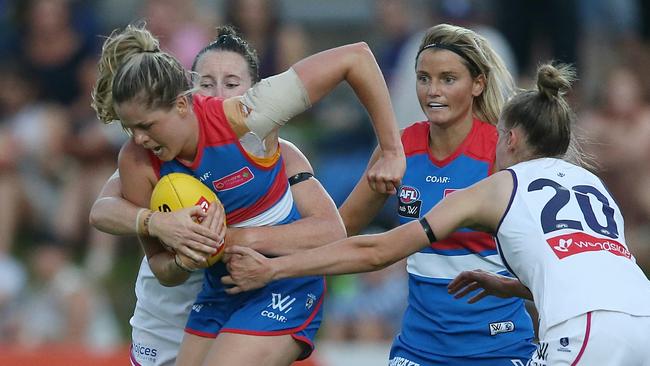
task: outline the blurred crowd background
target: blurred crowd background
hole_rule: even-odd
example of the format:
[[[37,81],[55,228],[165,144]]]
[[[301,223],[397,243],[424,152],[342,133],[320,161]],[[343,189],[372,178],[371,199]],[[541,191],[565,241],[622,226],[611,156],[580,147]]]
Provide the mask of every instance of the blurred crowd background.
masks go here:
[[[495,46],[521,87],[528,87],[537,63],[552,59],[576,64],[580,80],[570,98],[579,114],[580,137],[625,214],[628,245],[645,272],[650,275],[650,73],[650,1],[644,0],[283,0],[0,0],[0,344],[29,347],[52,343],[81,344],[96,350],[107,350],[129,343],[129,320],[135,301],[133,288],[142,253],[134,238],[119,238],[101,233],[88,226],[88,211],[102,184],[116,168],[117,152],[126,138],[120,127],[100,124],[90,106],[90,91],[95,80],[96,64],[104,35],[133,21],[143,19],[165,48],[189,67],[195,54],[215,36],[215,26],[226,23],[234,24],[259,52],[262,78],[279,72],[308,54],[349,42],[366,41],[376,54],[390,90],[397,118],[402,127],[424,119],[415,95],[414,59],[423,29],[442,22],[470,27],[487,38]],[[304,152],[315,167],[316,175],[339,206],[362,174],[375,141],[365,113],[349,88],[341,87],[308,113],[298,117],[281,132]],[[406,277],[402,262],[377,273],[331,278],[321,340],[389,342],[399,325],[407,294]],[[396,225],[396,203],[392,201],[375,221],[369,231],[383,231]]]

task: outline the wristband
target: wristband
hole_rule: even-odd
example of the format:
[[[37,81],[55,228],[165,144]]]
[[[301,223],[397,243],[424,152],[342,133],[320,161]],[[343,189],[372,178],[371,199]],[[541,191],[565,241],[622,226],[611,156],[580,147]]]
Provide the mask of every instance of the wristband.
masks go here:
[[[149,228],[150,228],[150,222],[152,217],[155,212],[150,210],[149,211],[143,221],[143,233],[148,236],[151,236]]]
[[[288,181],[290,185],[291,186],[309,179],[314,176],[313,175],[313,174],[309,172],[303,172],[296,174],[288,178]]]
[[[425,232],[428,238],[430,243],[433,243],[437,241],[437,239],[431,227],[426,219],[426,217],[422,217],[419,221]]]
[[[140,209],[139,209],[136,216],[135,229],[135,234],[138,235],[142,234],[141,226],[140,221],[141,214],[146,210],[147,210],[146,208],[142,208]]]
[[[195,271],[190,269],[181,263],[183,262],[179,260],[179,258],[178,254],[175,254],[174,257],[174,261],[177,267],[184,271],[184,272],[191,273]]]

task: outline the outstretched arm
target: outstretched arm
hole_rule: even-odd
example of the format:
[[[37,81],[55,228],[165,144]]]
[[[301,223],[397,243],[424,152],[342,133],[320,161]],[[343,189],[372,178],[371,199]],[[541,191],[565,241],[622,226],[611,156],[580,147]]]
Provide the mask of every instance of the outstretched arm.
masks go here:
[[[471,304],[477,302],[489,295],[496,296],[502,298],[518,297],[529,300],[533,300],[533,296],[529,289],[516,279],[478,269],[477,270],[465,271],[461,272],[448,286],[448,293],[453,294],[456,299],[462,298],[471,292],[481,289],[482,290],[467,301]]]
[[[236,293],[260,287],[271,281],[284,278],[323,274],[338,274],[374,271],[385,267],[429,245],[430,241],[420,222],[415,221],[381,234],[354,236],[328,245],[287,256],[270,259],[265,257],[249,248],[237,247],[226,248],[226,253],[232,256],[227,266],[231,275],[221,278],[224,284],[233,286],[227,292]],[[507,206],[513,185],[512,176],[507,172],[500,172],[468,188],[449,195],[430,210],[425,216],[438,240],[444,239],[460,227],[469,227],[486,231],[494,231]]]
[[[284,225],[243,228],[229,228],[226,237],[226,245],[237,245],[249,247],[267,255],[277,256],[290,254],[298,251],[313,248],[345,237],[345,231],[340,217],[333,201],[316,178],[312,177],[291,186],[291,191],[298,210],[302,216],[300,220]],[[313,173],[313,169],[307,159],[297,147],[288,141],[280,140],[281,152],[288,178],[300,173]]]

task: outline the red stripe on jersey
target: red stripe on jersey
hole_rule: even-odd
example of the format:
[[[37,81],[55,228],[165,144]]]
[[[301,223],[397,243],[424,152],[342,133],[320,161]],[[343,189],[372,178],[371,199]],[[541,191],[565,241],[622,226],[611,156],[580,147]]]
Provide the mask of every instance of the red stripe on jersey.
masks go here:
[[[402,141],[406,157],[418,154],[427,154],[431,162],[436,166],[441,167],[456,159],[459,155],[464,154],[474,159],[489,162],[489,172],[492,172],[495,159],[496,144],[498,139],[496,128],[488,123],[474,119],[472,129],[463,141],[453,153],[441,160],[436,159],[432,154],[429,147],[429,131],[430,121],[418,122],[405,129],[402,134]]]
[[[438,250],[449,250],[466,249],[472,252],[477,253],[483,252],[489,250],[496,250],[496,244],[493,237],[489,234],[481,232],[454,232],[452,235],[445,239],[432,243],[431,247]]]
[[[425,121],[423,122],[418,122],[404,129],[401,137],[406,157],[417,154],[428,153],[428,144],[429,122]]]
[[[235,224],[254,217],[260,214],[275,205],[285,194],[288,188],[288,181],[286,178],[286,174],[284,164],[282,164],[280,172],[276,176],[272,185],[269,189],[266,194],[253,204],[247,207],[240,208],[228,213],[226,219],[229,224]]]
[[[207,146],[212,146],[230,143],[237,140],[237,136],[227,119],[223,107],[223,99],[221,98],[198,95],[193,95],[193,104],[194,110],[200,121],[200,125],[204,127],[204,141]]]

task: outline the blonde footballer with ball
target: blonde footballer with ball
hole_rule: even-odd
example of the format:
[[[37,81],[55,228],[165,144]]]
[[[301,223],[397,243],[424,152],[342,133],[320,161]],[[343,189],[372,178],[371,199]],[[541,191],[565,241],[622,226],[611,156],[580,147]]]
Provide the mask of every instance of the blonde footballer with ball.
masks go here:
[[[449,285],[449,292],[459,297],[480,288],[470,301],[477,301],[489,294],[503,297],[516,296],[533,299],[540,315],[539,346],[532,356],[530,365],[650,365],[650,283],[627,248],[624,233],[624,220],[617,204],[599,178],[587,170],[569,161],[573,151],[571,127],[576,117],[563,96],[573,81],[573,71],[566,66],[546,64],[538,68],[537,89],[520,93],[504,106],[498,126],[497,164],[503,170],[465,189],[450,194],[418,220],[382,234],[351,237],[326,246],[270,260],[249,248],[228,247],[230,275],[221,280],[231,287],[228,293],[236,293],[261,286],[270,281],[297,276],[359,272],[377,270],[428,246],[435,247],[438,241],[461,227],[478,229],[494,234],[502,261],[520,281],[476,270],[462,273]]]
[[[300,217],[288,188],[288,182],[277,144],[277,129],[292,117],[308,108],[342,81],[347,81],[369,112],[379,139],[381,158],[369,173],[369,181],[374,188],[382,192],[395,192],[404,170],[404,157],[386,86],[373,56],[365,44],[349,45],[322,52],[299,62],[285,73],[260,81],[241,97],[222,99],[194,94],[187,73],[173,57],[159,50],[157,40],[143,27],[130,26],[112,34],[105,43],[100,62],[100,75],[94,94],[95,107],[102,122],[118,120],[133,137],[120,151],[119,168],[123,196],[137,205],[147,208],[152,190],[160,176],[176,172],[190,174],[200,179],[214,191],[223,204],[228,224],[241,227],[289,224]],[[223,263],[207,268],[202,290],[192,308],[177,363],[183,365],[286,365],[309,355],[321,319],[324,279],[317,276],[277,281],[255,292],[233,296],[226,294],[218,279],[227,273]],[[161,282],[170,285],[183,282],[188,277],[167,259],[163,268],[152,263],[154,256],[175,257],[156,242],[146,242],[144,246],[152,269]],[[263,158],[253,158],[238,140],[249,132],[265,145]],[[148,214],[141,223],[146,227],[151,218]]]
[[[305,156],[291,142],[280,140],[281,154],[289,180],[292,195],[302,218],[288,225],[242,228],[228,228],[226,242],[250,246],[265,253],[284,254],[311,246],[322,245],[329,241],[345,237],[345,231],[333,202],[317,179],[312,178],[313,170]],[[194,271],[185,282],[177,286],[167,287],[161,285],[153,273],[146,256],[142,260],[135,285],[136,303],[133,315],[130,320],[132,335],[131,358],[133,365],[154,366],[173,366],[183,337],[186,321],[203,281],[203,270]],[[217,38],[197,54],[192,68],[198,75],[199,93],[226,98],[241,95],[259,80],[257,55],[246,40],[240,37],[231,27],[222,26],[217,28]],[[109,179],[92,208],[90,216],[91,223],[100,230],[117,235],[132,235],[142,231],[142,220],[147,211],[132,204],[122,198],[121,182],[117,174]],[[206,215],[197,207],[174,212],[157,212],[150,219],[148,227],[149,234],[168,244],[176,246],[181,242],[203,246],[206,254],[213,250],[211,243],[217,243],[220,237],[209,229],[209,221],[200,225],[189,220],[192,215]],[[259,151],[259,143],[245,145],[246,150],[252,153]],[[250,136],[245,136],[242,143],[250,142]],[[134,220],[139,222],[140,230],[135,229]],[[181,265],[168,259],[169,264]],[[175,271],[184,272],[179,266]]]

